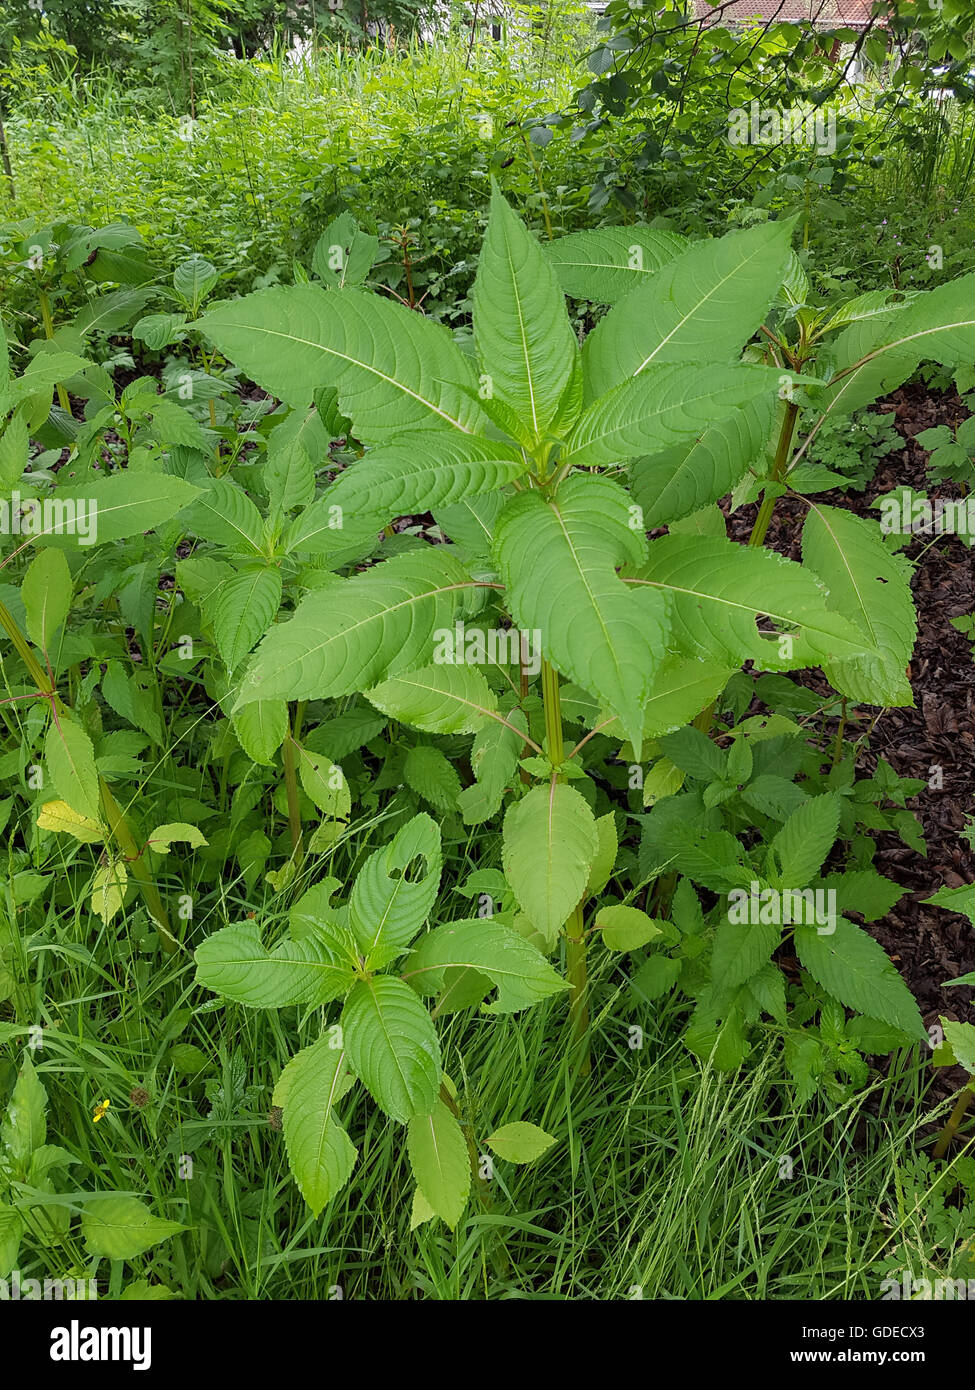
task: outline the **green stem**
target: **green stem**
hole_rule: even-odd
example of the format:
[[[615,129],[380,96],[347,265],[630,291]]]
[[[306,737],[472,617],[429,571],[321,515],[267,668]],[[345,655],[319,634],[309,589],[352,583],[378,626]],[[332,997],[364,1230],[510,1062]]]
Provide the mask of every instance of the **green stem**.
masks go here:
[[[297,868],[300,864],[302,857],[302,826],[299,799],[297,768],[295,753],[296,745],[296,736],[299,731],[302,711],[300,707],[293,722],[289,727],[282,749],[282,756],[287,798],[289,826],[292,845],[292,857]]]
[[[53,322],[47,292],[41,288],[38,292],[39,303],[45,335],[48,340],[52,339],[54,335]],[[62,383],[56,383],[56,390],[60,406],[67,414],[71,414],[70,400]]]
[[[172,933],[167,913],[156,885],[150,878],[140,849],[125,818],[104,778],[99,776],[98,783],[101,800],[112,836],[126,858],[128,866],[140,887],[147,908],[156,926],[164,952],[173,953],[177,943]],[[68,714],[69,710],[61,699],[21,633],[16,621],[5,605],[0,601],[0,625],[4,628],[38,688],[39,693],[52,701],[52,710],[56,708]]]
[[[951,1115],[940,1134],[931,1155],[936,1159],[942,1159],[945,1155],[950,1144],[958,1130],[962,1120],[975,1094],[975,1080],[964,1087],[957,1099]]]
[[[591,1059],[589,1037],[589,1012],[587,996],[588,977],[586,947],[582,906],[581,901],[574,909],[565,925],[567,974],[570,986],[569,1014],[574,1050],[577,1043],[579,1048],[578,1072],[582,1076],[589,1075],[591,1068]],[[558,674],[546,659],[542,661],[541,680],[548,759],[558,768],[564,757],[564,745],[560,703]],[[558,774],[557,781],[565,782],[564,775]]]
[[[791,447],[799,408],[794,402],[788,402],[783,418],[769,480],[776,483],[781,483],[785,476],[791,452]],[[777,498],[774,492],[766,488],[762,503],[755,521],[748,543],[752,547],[763,546],[772,517]]]

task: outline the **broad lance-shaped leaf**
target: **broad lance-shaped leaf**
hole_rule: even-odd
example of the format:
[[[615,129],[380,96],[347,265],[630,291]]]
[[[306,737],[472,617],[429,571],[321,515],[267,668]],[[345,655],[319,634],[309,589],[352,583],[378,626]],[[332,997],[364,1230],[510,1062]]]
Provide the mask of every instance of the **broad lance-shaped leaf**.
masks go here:
[[[634,460],[628,468],[632,495],[643,510],[645,530],[650,530],[679,520],[729,494],[765,446],[772,428],[775,401],[768,395],[759,397],[707,428],[692,442],[672,447],[662,453]]]
[[[636,601],[616,573],[617,565],[639,564],[646,551],[643,529],[631,527],[633,514],[627,494],[616,483],[589,473],[569,476],[550,500],[536,490],[522,492],[509,502],[495,528],[495,554],[506,586],[509,607],[521,629],[540,632],[543,653],[559,671],[595,695],[620,719],[628,736],[638,750],[642,740],[642,712],[655,671],[662,659],[667,628],[667,609],[661,596]]]
[[[255,1008],[280,1008],[295,1004],[321,1004],[342,997],[354,983],[355,952],[351,938],[342,936],[337,928],[322,927],[316,936],[283,941],[271,952],[263,945],[259,924],[246,922],[224,928],[203,941],[195,951],[197,983],[241,1004]]]
[[[576,298],[591,300],[596,303],[613,305],[644,283],[648,277],[687,248],[689,244],[686,237],[641,225],[622,227],[607,227],[573,233],[545,245],[544,249],[552,263],[564,292]]]
[[[99,821],[101,817],[98,776],[91,739],[81,726],[62,713],[50,724],[45,740],[45,760],[49,774],[59,797],[75,812],[94,821]]]
[[[190,533],[244,554],[261,555],[264,547],[264,523],[259,511],[245,490],[228,478],[215,478],[198,496],[183,518],[186,528]]]
[[[376,444],[409,430],[442,428],[468,434],[483,433],[488,421],[475,400],[454,383],[476,389],[475,372],[445,328],[384,298],[354,289],[327,290],[308,284],[285,288],[273,288],[220,304],[203,318],[199,325],[220,350],[264,389],[296,408],[309,406],[319,386],[335,386],[342,411],[354,421],[357,437]]]
[[[46,652],[55,633],[64,621],[70,609],[72,590],[72,581],[69,567],[62,551],[54,548],[40,551],[30,563],[22,581],[20,593],[25,607],[27,632],[32,642]]]
[[[933,360],[948,368],[971,363],[975,356],[975,272],[918,295],[907,307],[876,318],[852,323],[832,344],[832,383],[815,396],[815,408],[821,417],[848,414],[900,386],[922,361]]]
[[[399,830],[390,843],[370,855],[356,877],[350,898],[350,927],[370,969],[378,969],[404,951],[423,924],[431,911],[439,889],[441,866],[441,841],[438,826],[428,815],[421,812]]]
[[[494,183],[489,219],[482,245],[473,292],[473,327],[482,371],[490,380],[492,392],[530,426],[533,436],[542,439],[559,422],[571,423],[572,382],[579,383],[574,406],[578,410],[581,386],[578,343],[570,325],[563,296],[554,271],[535,238],[512,211]]]
[[[644,739],[654,739],[685,726],[721,693],[733,673],[729,665],[699,657],[668,655],[653,681],[651,693],[644,708]],[[605,713],[600,713],[593,724],[609,738],[625,738],[622,727],[616,718],[609,719]]]
[[[349,465],[323,495],[322,501],[329,506],[338,505],[352,518],[362,515],[377,516],[383,525],[387,519],[453,505],[468,498],[496,491],[524,473],[527,467],[521,455],[505,444],[482,438],[431,430],[403,436],[366,453],[363,458]]]
[[[431,547],[420,552],[397,556],[353,578],[333,581],[324,591],[313,591],[301,601],[291,619],[272,628],[259,647],[242,684],[237,706],[266,699],[300,700],[348,694],[372,687],[387,678],[428,663],[435,629],[449,628],[461,612],[475,586],[471,578],[445,547]]]
[[[314,497],[316,468],[327,458],[330,441],[317,410],[295,410],[283,421],[275,426],[270,435],[264,469],[264,479],[272,506],[285,511],[308,505]]]
[[[563,464],[596,465],[613,463],[647,453],[654,453],[694,437],[764,395],[770,402],[780,384],[780,369],[742,363],[733,365],[676,363],[650,366],[635,377],[626,380],[593,402],[578,421],[559,458]]]
[[[676,362],[729,363],[737,359],[744,344],[760,326],[781,283],[788,260],[791,223],[779,221],[694,244],[672,260],[614,308],[600,322],[584,343],[583,358],[586,401],[595,400],[613,387],[653,365]]]
[[[259,700],[242,707],[232,715],[233,729],[244,751],[253,761],[265,766],[273,766],[274,756],[284,740],[288,726],[288,714],[286,701],[280,700]]]
[[[569,786],[553,782],[550,786],[536,786],[526,796],[509,807],[503,825],[502,857],[505,876],[520,906],[548,944],[555,945],[559,931],[582,896],[599,846],[594,814],[581,794]]]
[[[408,984],[394,977],[381,975],[358,981],[347,1001],[340,1020],[350,1065],[380,1107],[394,1120],[407,1124],[414,1116],[431,1114],[437,1102],[441,1076],[440,1048],[431,1017]]]
[[[686,654],[706,656],[735,666],[752,659],[761,669],[782,671],[870,653],[880,654],[849,620],[827,609],[825,588],[808,570],[778,554],[717,538],[675,534],[650,542],[647,562],[631,583],[656,587],[671,598],[671,638]],[[770,619],[782,632],[761,633],[756,625],[759,617]]]
[[[841,916],[835,919],[835,932],[819,933],[815,927],[802,925],[796,927],[794,937],[798,956],[806,971],[835,999],[860,1013],[887,1023],[922,1042],[926,1037],[918,1005],[904,981],[880,945],[862,929]]]
[[[438,1099],[431,1113],[414,1117],[409,1121],[407,1144],[411,1167],[419,1189],[433,1210],[453,1230],[460,1219],[467,1201],[472,1177],[471,1161],[464,1136],[457,1120],[444,1103]]]
[[[273,1104],[282,1108],[284,1137],[291,1172],[305,1200],[316,1216],[347,1182],[359,1154],[335,1115],[335,1106],[354,1081],[347,1069],[345,1050],[331,1046],[333,1038],[328,1033],[315,1043],[297,1053],[284,1068],[272,1095]]]
[[[827,607],[848,617],[862,631],[881,656],[862,656],[831,663],[825,673],[837,689],[858,702],[889,706],[913,705],[913,694],[905,673],[916,639],[917,621],[911,590],[901,558],[891,553],[883,543],[878,525],[841,509],[812,504],[803,528],[802,549],[803,563],[828,586]]]
[[[37,531],[27,531],[26,522],[22,522],[22,535],[32,534],[41,540],[64,539],[84,549],[141,534],[167,524],[200,494],[201,490],[180,478],[159,474],[118,472],[113,475],[71,487],[58,487],[53,496],[54,503],[47,526],[38,524]]]
[[[407,963],[403,976],[425,994],[438,993],[442,987],[444,970],[468,970],[487,977],[499,989],[496,1000],[483,1008],[484,1012],[494,1014],[517,1012],[568,988],[567,982],[560,977],[537,949],[516,931],[496,921],[481,918],[442,925],[423,936]]]
[[[281,570],[275,566],[246,569],[222,585],[212,605],[212,621],[215,639],[222,658],[230,672],[240,663],[271,625],[280,605],[282,590]]]
[[[385,714],[425,731],[439,734],[476,733],[491,721],[497,706],[497,698],[478,668],[471,666],[441,663],[429,665],[403,675],[394,677],[365,692],[366,698]]]

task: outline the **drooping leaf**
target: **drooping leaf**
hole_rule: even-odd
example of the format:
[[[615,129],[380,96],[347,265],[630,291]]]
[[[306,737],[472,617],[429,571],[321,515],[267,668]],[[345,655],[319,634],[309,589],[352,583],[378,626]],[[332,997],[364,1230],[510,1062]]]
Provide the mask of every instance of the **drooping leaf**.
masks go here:
[[[405,1124],[418,1115],[430,1115],[437,1104],[441,1073],[439,1042],[430,1016],[408,985],[395,977],[379,975],[358,982],[346,1002],[341,1022],[350,1064],[378,1105],[393,1119]]]
[[[419,1189],[431,1208],[453,1231],[463,1214],[471,1185],[471,1163],[463,1133],[457,1120],[444,1103],[438,1099],[431,1113],[416,1116],[408,1122],[407,1144],[411,1167]]]
[[[550,945],[555,943],[558,932],[582,896],[599,845],[593,813],[581,794],[569,786],[553,782],[550,786],[536,786],[523,798],[509,807],[504,820],[502,852],[505,876],[525,914]]]
[[[441,925],[422,937],[407,962],[404,978],[413,982],[424,993],[439,993],[445,983],[445,971],[456,990],[458,973],[462,971],[486,978],[499,989],[496,1000],[482,1008],[484,1012],[494,1014],[517,1012],[568,988],[568,983],[559,976],[534,945],[513,929],[488,917]],[[481,990],[476,999],[484,998]]]
[[[357,1150],[335,1116],[335,1106],[353,1083],[346,1066],[346,1055],[343,1049],[333,1046],[331,1036],[327,1034],[292,1057],[282,1072],[271,1099],[283,1109],[283,1127],[290,1170],[305,1200],[316,1217],[348,1181],[358,1156]]]
[[[254,1008],[280,1008],[295,1004],[321,1004],[342,997],[354,984],[355,953],[351,938],[343,939],[336,930],[328,938],[324,931],[298,940],[285,940],[270,952],[262,943],[260,926],[253,921],[225,927],[200,943],[195,952],[197,983],[241,1004]]]

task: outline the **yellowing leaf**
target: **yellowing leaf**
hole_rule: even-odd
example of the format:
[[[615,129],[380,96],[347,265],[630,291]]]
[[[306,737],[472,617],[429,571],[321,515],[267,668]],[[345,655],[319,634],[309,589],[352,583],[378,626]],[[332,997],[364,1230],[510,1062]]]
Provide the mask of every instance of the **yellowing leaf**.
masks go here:
[[[65,801],[50,801],[43,805],[38,815],[37,823],[38,829],[61,833],[67,833],[85,843],[99,843],[105,841],[107,831],[94,820],[75,811]]]
[[[109,923],[121,907],[128,879],[127,871],[124,860],[119,858],[98,870],[95,876],[90,903],[92,911],[99,915],[105,924]]]

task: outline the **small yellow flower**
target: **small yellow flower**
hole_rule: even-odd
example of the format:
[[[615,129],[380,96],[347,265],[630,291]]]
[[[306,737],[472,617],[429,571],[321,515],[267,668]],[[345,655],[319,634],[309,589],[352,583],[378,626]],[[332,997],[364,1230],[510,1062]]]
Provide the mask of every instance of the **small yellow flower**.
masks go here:
[[[97,1106],[93,1115],[93,1122],[96,1123],[105,1115],[110,1105],[110,1100],[106,1098]]]

